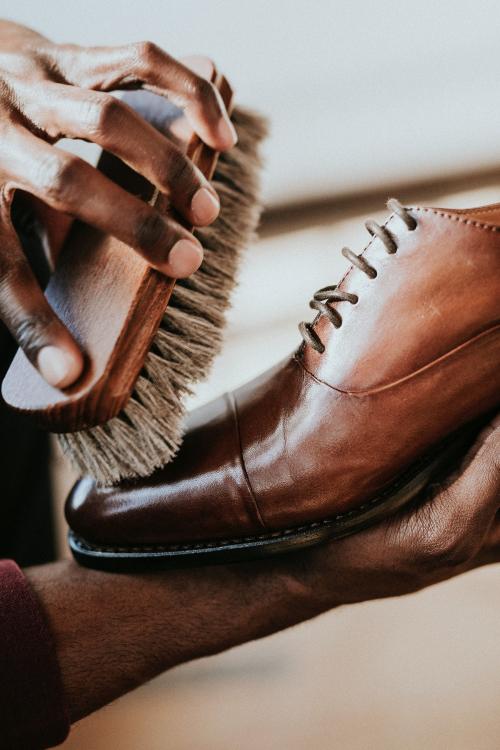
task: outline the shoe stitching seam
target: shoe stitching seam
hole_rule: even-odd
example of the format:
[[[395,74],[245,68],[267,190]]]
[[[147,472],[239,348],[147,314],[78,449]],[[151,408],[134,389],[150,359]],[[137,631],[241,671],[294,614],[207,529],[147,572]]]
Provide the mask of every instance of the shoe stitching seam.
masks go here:
[[[250,542],[287,536],[331,524],[340,523],[346,519],[359,515],[364,511],[384,501],[386,497],[402,486],[424,466],[428,463],[433,454],[427,453],[418,460],[393,483],[373,498],[351,510],[342,512],[318,521],[310,522],[263,534],[240,537],[234,537],[230,539],[209,540],[198,542],[175,545],[148,544],[142,545],[121,545],[117,546],[111,545],[92,543],[80,537],[70,529],[70,535],[83,547],[93,551],[120,553],[135,552],[154,552],[198,549],[227,546],[233,544]],[[445,448],[451,441],[451,437],[441,443],[441,447]]]
[[[500,227],[496,225],[484,223],[479,221],[465,218],[465,215],[451,213],[437,209],[425,207],[410,207],[410,211],[433,213],[433,214],[477,228],[497,233],[500,231]],[[483,209],[475,210],[476,214]],[[484,212],[485,212],[491,209],[484,209]]]
[[[500,232],[500,227],[492,224],[488,224],[473,220],[464,218],[460,213],[454,213],[434,208],[415,206],[408,206],[406,210],[423,213],[432,213],[438,216],[477,228],[489,231],[496,233]],[[351,265],[345,272],[337,287],[340,287],[355,268]],[[500,210],[500,207],[485,207],[477,209],[470,209],[478,213]],[[360,258],[364,256],[376,238],[372,236],[368,243],[360,254]],[[316,325],[322,317],[322,313],[318,311],[317,315],[311,323],[312,328]],[[383,224],[383,228],[387,227],[394,215],[392,213]],[[299,352],[303,352],[306,346],[305,342],[301,342]]]
[[[314,374],[308,369],[298,353],[294,354],[294,359],[312,379],[319,384],[323,385],[340,394],[348,396],[359,397],[364,397],[374,395],[389,390],[415,378],[438,365],[475,342],[500,329],[500,323],[496,323],[491,327],[471,338],[442,355],[416,370],[396,380],[384,385],[365,390],[358,391],[345,389],[338,387],[332,385]]]
[[[97,545],[86,541],[71,532],[75,539],[88,549],[117,552],[145,552],[195,549],[222,546],[243,542],[249,542],[285,536],[317,528],[334,523],[339,523],[346,519],[357,515],[377,504],[382,503],[386,496],[400,485],[394,485],[382,494],[355,508],[318,521],[311,522],[281,530],[258,535],[217,540],[181,545],[149,545],[127,546]]]

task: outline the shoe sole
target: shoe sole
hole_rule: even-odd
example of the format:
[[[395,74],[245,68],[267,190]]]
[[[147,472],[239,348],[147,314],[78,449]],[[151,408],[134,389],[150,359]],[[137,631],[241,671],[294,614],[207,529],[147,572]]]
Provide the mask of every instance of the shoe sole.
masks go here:
[[[472,443],[478,430],[477,425],[473,431],[469,425],[467,429],[461,431],[415,463],[378,495],[357,508],[326,519],[259,535],[223,540],[194,542],[190,544],[114,546],[94,544],[70,531],[68,536],[69,546],[74,557],[82,566],[112,572],[135,572],[248,560],[292,552],[356,533],[392,515],[416,499],[425,488],[449,471]]]

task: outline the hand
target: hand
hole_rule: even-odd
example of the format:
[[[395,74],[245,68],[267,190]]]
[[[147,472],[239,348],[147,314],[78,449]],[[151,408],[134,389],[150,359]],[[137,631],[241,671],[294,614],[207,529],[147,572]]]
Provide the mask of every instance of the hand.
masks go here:
[[[460,471],[441,487],[435,487],[419,505],[363,532],[312,550],[296,561],[302,571],[299,575],[316,599],[320,610],[333,606],[410,593],[479,566],[500,561],[500,414],[480,436],[466,458]]]
[[[0,23],[0,317],[45,379],[54,386],[65,387],[77,380],[84,362],[74,339],[52,311],[34,277],[12,225],[10,211],[15,190],[23,190],[44,202],[52,209],[74,216],[135,248],[154,267],[172,277],[184,277],[197,270],[202,260],[202,248],[193,235],[172,218],[167,218],[122,189],[84,161],[53,146],[62,137],[88,140],[115,154],[167,194],[180,215],[191,225],[202,226],[212,223],[219,211],[219,199],[208,181],[176,145],[122,102],[105,92],[117,89],[145,88],[167,97],[183,109],[190,124],[203,141],[220,151],[233,147],[237,137],[218,92],[208,81],[149,42],[111,48],[85,48],[74,45],[57,45],[28,29],[6,21]]]
[[[283,629],[339,605],[408,593],[478,566],[500,560],[500,415],[478,440],[459,475],[417,507],[361,533],[305,551],[239,564],[206,566],[127,576],[85,569],[69,560],[28,570],[28,576],[51,623],[72,721],[79,719],[168,668],[194,658],[206,656]]]

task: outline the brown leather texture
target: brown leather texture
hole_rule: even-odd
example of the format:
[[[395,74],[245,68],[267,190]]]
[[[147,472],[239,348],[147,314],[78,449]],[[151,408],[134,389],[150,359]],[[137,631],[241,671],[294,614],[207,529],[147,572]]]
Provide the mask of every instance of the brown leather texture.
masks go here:
[[[326,348],[322,354],[306,343],[290,357],[241,388],[195,411],[190,418],[184,443],[175,461],[145,480],[100,490],[89,478],[78,482],[67,501],[66,514],[71,529],[89,541],[105,544],[168,544],[225,539],[281,530],[353,510],[380,491],[425,452],[455,430],[500,404],[500,205],[463,211],[427,208],[408,208],[417,225],[413,231],[394,213],[384,226],[397,245],[397,253],[388,254],[383,242],[375,235],[362,255],[378,271],[374,280],[353,266],[337,288],[358,295],[358,304],[332,303],[342,317],[342,326],[336,329],[324,315],[318,316],[313,327]]]

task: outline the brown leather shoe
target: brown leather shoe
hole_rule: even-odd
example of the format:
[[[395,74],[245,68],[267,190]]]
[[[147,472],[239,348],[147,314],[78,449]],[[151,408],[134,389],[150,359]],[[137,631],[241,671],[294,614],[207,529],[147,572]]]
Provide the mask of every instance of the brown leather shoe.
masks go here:
[[[405,208],[390,200],[391,216],[383,227],[368,221],[371,241],[360,257],[345,248],[344,252],[353,265],[340,284],[319,290],[310,305],[319,313],[313,323],[299,326],[305,342],[296,353],[252,382],[193,413],[183,447],[175,461],[146,480],[105,489],[96,488],[88,478],[77,483],[66,507],[72,551],[81,562],[99,568],[138,568],[194,559],[207,562],[280,552],[353,532],[388,515],[416,496],[450,457],[463,447],[465,426],[500,403],[500,205],[462,211],[427,208]]]

